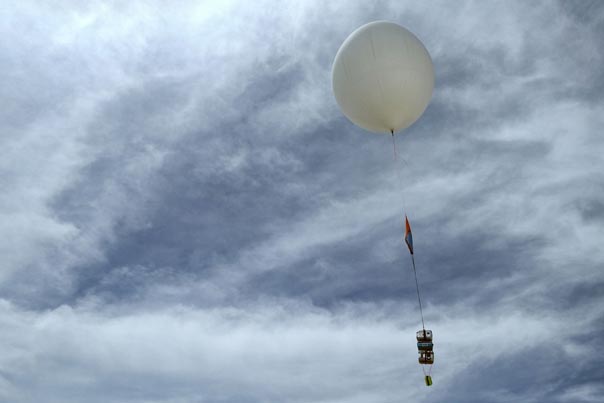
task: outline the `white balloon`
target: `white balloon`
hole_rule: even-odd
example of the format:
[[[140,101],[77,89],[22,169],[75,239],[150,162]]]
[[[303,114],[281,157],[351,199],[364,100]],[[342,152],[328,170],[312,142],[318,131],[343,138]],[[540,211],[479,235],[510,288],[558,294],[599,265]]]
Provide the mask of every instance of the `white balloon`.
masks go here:
[[[401,130],[411,125],[422,115],[430,100],[434,85],[434,72],[431,58],[426,49],[417,37],[406,29],[394,23],[383,21],[377,21],[365,25],[357,29],[344,41],[335,58],[332,73],[333,90],[338,104],[344,114],[355,124],[369,131],[380,133],[388,133]]]

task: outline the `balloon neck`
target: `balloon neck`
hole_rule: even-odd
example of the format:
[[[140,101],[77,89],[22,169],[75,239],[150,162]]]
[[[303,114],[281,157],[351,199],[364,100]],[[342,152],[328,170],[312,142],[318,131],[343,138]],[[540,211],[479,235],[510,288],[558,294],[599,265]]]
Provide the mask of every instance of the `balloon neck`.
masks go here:
[[[394,135],[394,130],[392,129],[390,129],[390,132],[393,137]]]

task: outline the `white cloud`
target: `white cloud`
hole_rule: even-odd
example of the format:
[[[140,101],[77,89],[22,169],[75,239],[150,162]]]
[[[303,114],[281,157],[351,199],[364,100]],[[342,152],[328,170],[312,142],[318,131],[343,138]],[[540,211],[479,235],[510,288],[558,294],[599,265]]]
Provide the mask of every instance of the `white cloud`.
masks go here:
[[[588,65],[601,59],[601,38],[591,35],[592,26],[575,24],[552,5],[384,4],[353,6],[347,3],[248,4],[232,2],[181,3],[167,7],[162,2],[100,3],[85,6],[65,3],[59,8],[21,2],[1,27],[4,81],[0,93],[6,104],[2,112],[0,226],[2,264],[0,276],[7,299],[1,306],[0,398],[9,401],[163,401],[246,401],[349,402],[449,399],[446,393],[473,364],[495,365],[546,343],[568,361],[587,360],[597,353],[574,339],[584,331],[599,332],[595,319],[603,315],[594,298],[562,308],[551,291],[602,282],[601,221],[585,219],[579,207],[600,198],[601,116],[599,105],[591,107],[582,95],[596,75]],[[439,72],[451,75],[436,89],[433,108],[403,139],[405,204],[418,224],[415,242],[422,243],[421,229],[437,231],[443,244],[463,234],[479,233],[491,238],[483,247],[501,253],[510,239],[540,239],[527,253],[535,262],[527,272],[487,273],[478,295],[459,295],[459,303],[427,304],[426,311],[436,335],[437,359],[434,388],[424,389],[413,346],[416,306],[395,302],[356,304],[336,300],[331,311],[318,309],[302,298],[258,296],[256,301],[237,300],[238,291],[257,275],[284,272],[312,256],[326,270],[333,270],[326,256],[334,247],[346,245],[390,222],[402,233],[401,199],[383,139],[360,136],[340,115],[330,94],[330,60],[344,36],[369,18],[389,18],[405,23],[427,43]],[[202,183],[204,178],[245,182],[249,170],[261,165],[290,174],[262,192],[308,198],[308,211],[267,221],[254,241],[217,258],[201,246],[174,245],[173,239],[212,237],[214,228],[199,228],[195,234],[155,227],[154,215],[167,197],[157,177],[186,157],[193,161],[177,174]],[[141,247],[167,246],[180,262],[192,255],[202,263],[196,272],[144,263],[99,265],[127,236],[148,230],[164,239]],[[303,153],[318,133],[330,137],[335,129],[346,144],[327,141],[322,161],[332,171],[319,173]],[[373,239],[372,260],[394,262],[401,240]],[[559,401],[595,401],[598,388],[577,385],[560,394]],[[250,209],[236,225],[221,215],[215,222],[246,232],[257,211]],[[28,311],[17,304],[49,307],[68,298],[76,303],[45,311]],[[481,307],[479,297],[509,289],[493,306]],[[519,396],[497,390],[484,396],[505,401]],[[460,276],[451,276],[450,290],[462,288]],[[372,187],[350,192],[351,184],[371,182]],[[335,160],[349,146],[351,162]],[[81,277],[93,283],[79,290]],[[525,402],[542,396],[525,394]]]
[[[395,395],[402,399],[429,399],[423,384],[421,369],[417,364],[414,337],[416,327],[404,318],[416,308],[397,305],[387,308],[396,315],[383,317],[383,309],[376,305],[345,305],[333,313],[290,301],[275,301],[267,305],[250,306],[244,310],[229,308],[202,310],[175,306],[165,310],[126,312],[63,307],[45,312],[25,312],[4,301],[0,314],[5,331],[2,338],[5,349],[0,361],[3,381],[14,388],[4,389],[4,398],[14,401],[35,401],[45,396],[51,396],[50,401],[69,401],[74,393],[88,393],[113,385],[96,398],[89,396],[88,401],[114,400],[137,401],[135,390],[143,390],[146,401],[163,401],[162,395],[185,402],[198,394],[215,401],[222,397],[240,395],[241,400],[358,402],[361,396],[377,402],[390,401]],[[572,359],[587,357],[594,352],[572,339],[580,334],[587,321],[577,322],[577,327],[569,327],[557,317],[528,315],[520,312],[508,313],[506,307],[464,319],[468,312],[467,307],[460,305],[441,310],[431,324],[435,334],[436,364],[434,368],[435,393],[442,393],[455,383],[457,374],[474,365],[491,364],[545,345],[559,351],[563,346]],[[28,383],[29,394],[18,394],[14,386]],[[567,346],[579,348],[575,352]]]

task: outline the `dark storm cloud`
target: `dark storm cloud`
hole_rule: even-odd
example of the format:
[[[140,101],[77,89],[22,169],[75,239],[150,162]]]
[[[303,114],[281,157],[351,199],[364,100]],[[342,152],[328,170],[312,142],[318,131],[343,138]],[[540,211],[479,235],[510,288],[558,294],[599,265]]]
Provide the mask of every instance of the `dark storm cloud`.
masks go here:
[[[602,330],[602,254],[601,107],[603,16],[599,2],[521,3],[319,4],[207,3],[164,7],[152,3],[68,5],[56,10],[23,3],[2,28],[2,70],[8,78],[0,90],[7,103],[3,113],[2,207],[4,239],[0,313],[3,355],[0,361],[0,396],[7,401],[203,401],[246,402],[269,401],[382,402],[398,400],[435,401],[596,401],[601,394],[598,360]],[[330,66],[340,43],[358,26],[373,19],[391,19],[408,27],[424,41],[434,60],[437,80],[433,100],[421,119],[397,139],[401,161],[393,165],[391,138],[363,133],[340,114],[331,93]],[[403,242],[403,203],[413,226],[426,317],[436,336],[435,386],[423,388],[412,337],[419,321],[410,260]]]

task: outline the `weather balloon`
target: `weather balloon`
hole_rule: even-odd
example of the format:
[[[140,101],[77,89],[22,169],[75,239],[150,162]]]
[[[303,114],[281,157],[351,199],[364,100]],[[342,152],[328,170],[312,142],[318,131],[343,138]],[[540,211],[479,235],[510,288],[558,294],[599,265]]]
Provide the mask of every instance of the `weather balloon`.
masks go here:
[[[434,72],[431,58],[425,47],[415,35],[401,26],[391,22],[377,21],[362,26],[352,33],[344,42],[337,53],[333,64],[332,77],[333,90],[338,104],[344,114],[355,124],[369,131],[379,133],[393,133],[406,128],[412,124],[422,115],[430,100],[434,85]]]
[[[394,23],[383,21],[378,21],[364,25],[352,33],[344,42],[337,53],[333,64],[332,83],[336,100],[343,113],[355,124],[371,132],[392,134],[395,162],[397,157],[394,133],[410,126],[423,114],[430,100],[434,86],[434,69],[429,53],[417,37],[406,29]],[[419,362],[422,366],[426,385],[432,385],[431,369],[434,362],[433,339],[433,332],[425,327],[420,290],[414,256],[413,239],[409,222],[405,214],[405,241],[410,253],[414,275],[422,327],[416,334]]]

